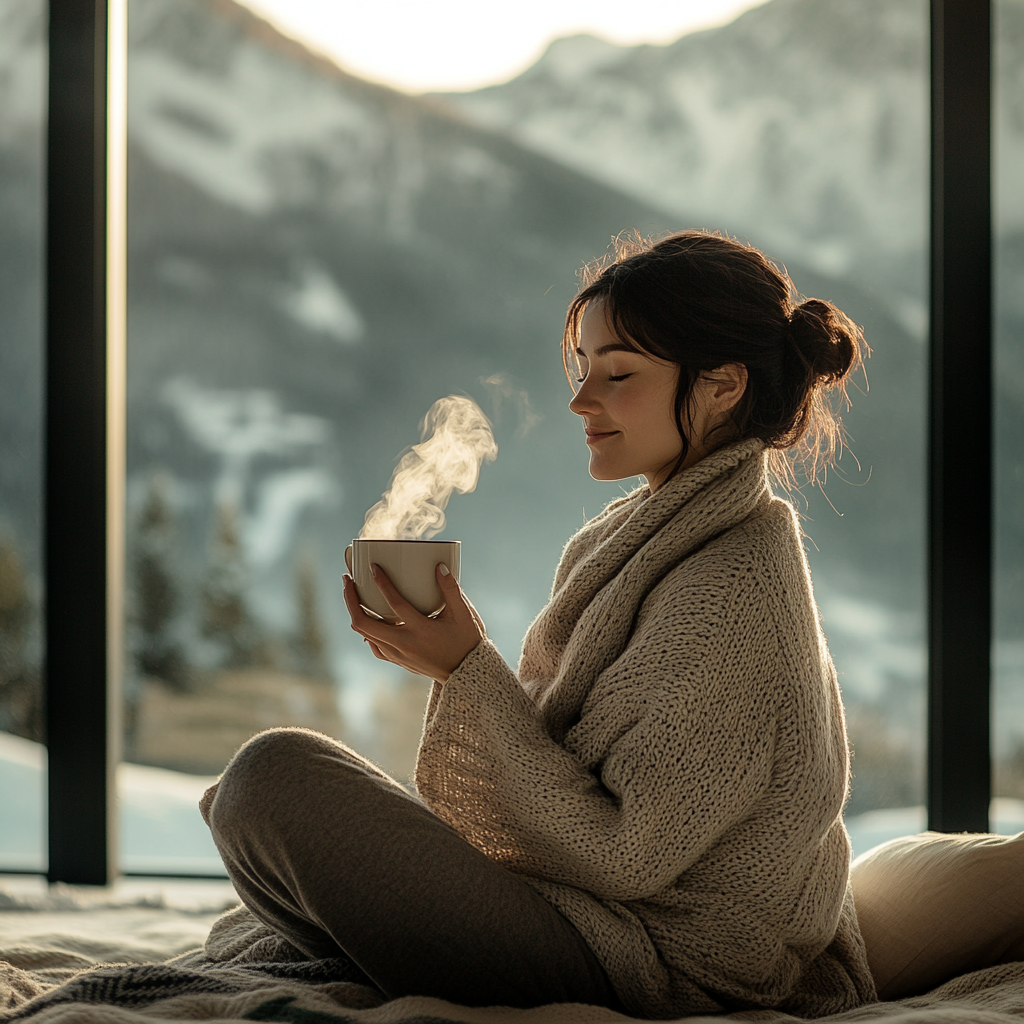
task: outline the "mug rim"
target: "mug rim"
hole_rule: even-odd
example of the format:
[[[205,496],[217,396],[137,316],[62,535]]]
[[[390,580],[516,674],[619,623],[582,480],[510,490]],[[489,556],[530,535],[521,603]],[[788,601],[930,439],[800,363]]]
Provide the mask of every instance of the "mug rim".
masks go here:
[[[361,543],[416,544],[461,544],[461,540],[441,540],[431,539],[427,540],[419,539],[388,539],[366,538],[354,538],[352,544]]]

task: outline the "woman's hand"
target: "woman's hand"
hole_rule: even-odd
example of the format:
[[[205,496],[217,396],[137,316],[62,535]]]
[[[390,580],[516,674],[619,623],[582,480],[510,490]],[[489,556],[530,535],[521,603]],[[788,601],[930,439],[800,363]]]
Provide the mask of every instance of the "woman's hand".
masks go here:
[[[463,593],[455,578],[442,562],[435,569],[438,583],[445,600],[445,608],[435,617],[424,616],[404,599],[378,564],[371,565],[375,583],[390,606],[402,621],[396,625],[391,625],[367,614],[361,606],[353,579],[348,573],[344,577],[344,596],[352,621],[352,628],[366,639],[376,657],[396,664],[414,673],[426,676],[442,684],[486,635],[484,624],[476,610]]]

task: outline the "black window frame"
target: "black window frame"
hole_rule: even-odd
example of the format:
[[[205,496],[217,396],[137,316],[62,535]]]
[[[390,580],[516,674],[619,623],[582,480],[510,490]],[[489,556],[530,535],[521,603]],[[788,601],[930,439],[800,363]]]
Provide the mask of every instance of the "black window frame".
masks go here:
[[[991,793],[991,739],[990,734],[993,553],[993,304],[992,153],[992,0],[931,0],[931,164],[927,560],[928,712],[927,799],[929,828],[941,832],[988,831]],[[965,468],[970,466],[970,486],[965,485]]]
[[[113,106],[124,102],[126,38],[111,40],[111,28],[124,22],[126,0],[49,0],[45,258],[44,509],[44,664],[47,759],[48,880],[82,884],[106,885],[118,873],[115,771],[119,759],[120,663],[123,611],[123,526],[124,376],[124,244],[116,233],[123,230],[126,200],[116,165],[124,139],[108,134],[108,127],[125,129]]]

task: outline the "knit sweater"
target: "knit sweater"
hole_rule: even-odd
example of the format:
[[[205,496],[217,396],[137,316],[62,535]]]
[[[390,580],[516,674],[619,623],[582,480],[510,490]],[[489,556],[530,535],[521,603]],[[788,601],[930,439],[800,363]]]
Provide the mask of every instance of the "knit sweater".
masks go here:
[[[772,1006],[805,1017],[836,1013],[876,998],[848,886],[849,842],[842,818],[849,768],[844,719],[835,673],[821,629],[794,510],[769,490],[763,445],[755,440],[723,448],[650,493],[646,486],[613,503],[568,542],[557,571],[550,601],[527,632],[517,677],[485,639],[430,696],[415,775],[418,790],[432,810],[492,859],[520,875],[574,924],[603,965],[625,1009],[634,1015],[658,1019]]]

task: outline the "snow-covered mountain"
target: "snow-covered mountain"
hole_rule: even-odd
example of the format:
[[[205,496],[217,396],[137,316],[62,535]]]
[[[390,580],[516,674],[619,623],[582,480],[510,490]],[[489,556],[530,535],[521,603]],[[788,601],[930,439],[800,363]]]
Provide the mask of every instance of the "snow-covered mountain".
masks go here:
[[[834,277],[853,278],[888,296],[892,307],[918,333],[923,323],[923,265],[928,177],[927,3],[922,0],[772,0],[722,27],[688,35],[669,45],[619,46],[585,35],[556,40],[535,65],[508,83],[444,98],[474,123],[501,130],[533,150],[668,211],[744,235],[767,248]],[[1000,171],[999,222],[1005,233],[1024,231],[1024,117],[1024,2],[1004,0],[997,5],[997,158]]]
[[[633,149],[616,167],[649,166],[648,177],[670,183],[673,161],[688,174],[680,153],[705,139],[667,104],[666,82],[684,97],[709,96],[705,135],[721,103],[763,141],[774,137],[784,108],[793,113],[801,97],[768,103],[754,73],[741,77],[755,49],[767,62],[771,40],[784,41],[796,0],[775,0],[733,26],[681,40],[673,47],[624,50],[577,38],[556,44],[534,70],[507,86],[462,98],[468,104],[524,95],[553,106],[568,139],[589,137],[565,119],[575,103],[579,125],[625,132],[630,119],[597,112],[634,109],[638,137],[608,135],[602,155],[573,169],[512,139],[509,124],[480,127],[439,99],[412,97],[356,78],[283,36],[232,0],[132,0],[130,8],[130,89],[129,464],[136,490],[156,466],[168,471],[195,557],[201,560],[213,496],[228,474],[243,503],[243,532],[259,550],[268,595],[312,522],[332,546],[355,533],[364,510],[380,495],[396,454],[417,438],[417,421],[436,396],[461,389],[487,402],[481,380],[504,374],[528,389],[533,409],[546,420],[543,446],[499,423],[500,459],[485,470],[478,494],[452,505],[452,528],[478,547],[483,578],[505,580],[501,601],[512,638],[544,595],[548,568],[583,507],[592,512],[607,493],[588,483],[558,370],[557,337],[576,268],[622,229],[661,230],[689,225],[737,227],[738,216],[710,221],[704,198],[685,214],[686,193],[630,185],[633,196],[600,181],[623,150]],[[880,576],[866,588],[888,602],[911,592],[920,555],[911,524],[919,522],[921,352],[880,307],[834,259],[824,276],[809,266],[824,259],[798,239],[773,251],[790,265],[803,290],[837,300],[868,328],[874,348],[871,407],[858,402],[849,421],[860,459],[874,468],[872,488],[847,488],[836,498],[849,515],[840,521],[824,502],[813,531],[840,577]],[[29,210],[17,192],[38,187],[40,101],[43,6],[38,0],[0,0],[4,45],[0,89],[5,159],[21,162],[0,184],[5,231]],[[194,422],[218,422],[232,408],[311,417],[319,424],[318,443],[287,447],[267,435],[241,464],[232,454],[235,434],[197,436]],[[23,332],[38,331],[38,289],[22,278],[39,264],[13,257],[0,283],[6,310],[23,311]],[[730,181],[745,217],[771,172],[740,147]],[[31,423],[32,364],[0,379],[6,411]],[[806,179],[845,181],[842,163],[824,144]],[[920,163],[899,164],[906,131],[894,129],[886,166],[902,181],[921,173]],[[510,556],[525,516],[539,540],[535,559]],[[841,115],[849,100],[834,81],[815,100],[823,123],[829,99]],[[702,56],[666,78],[677,51]],[[234,424],[244,437],[267,427],[258,417]],[[880,529],[874,510],[882,505],[903,511]],[[904,0],[893,0],[894,25],[906,35]],[[896,559],[911,570],[901,578],[882,571]],[[735,68],[730,95],[719,65]],[[865,528],[874,535],[868,554],[860,551]],[[640,128],[656,140],[641,152]],[[908,75],[898,60],[890,76]],[[731,163],[717,152],[722,175]]]

